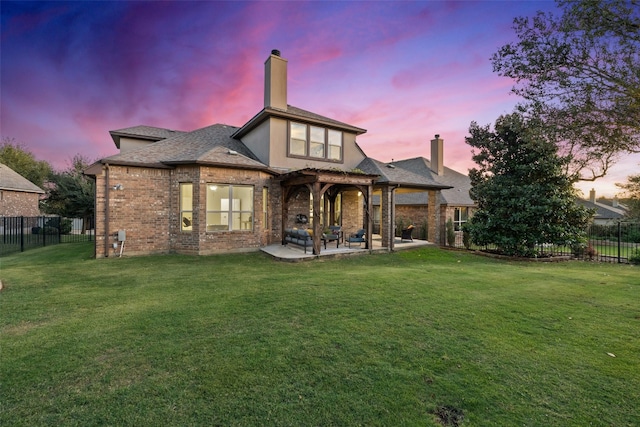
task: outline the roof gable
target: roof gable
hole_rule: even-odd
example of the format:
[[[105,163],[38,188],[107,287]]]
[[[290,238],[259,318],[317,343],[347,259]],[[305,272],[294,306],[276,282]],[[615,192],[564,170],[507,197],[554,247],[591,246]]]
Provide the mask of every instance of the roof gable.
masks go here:
[[[266,120],[271,117],[277,117],[285,119],[302,121],[308,123],[315,124],[348,132],[358,135],[365,133],[367,130],[351,125],[314,113],[287,104],[287,111],[268,107],[266,107],[235,132],[232,136],[234,138],[241,138],[249,133],[253,129]]]
[[[0,189],[5,190],[34,193],[43,194],[45,193],[45,191],[6,165],[0,163]]]

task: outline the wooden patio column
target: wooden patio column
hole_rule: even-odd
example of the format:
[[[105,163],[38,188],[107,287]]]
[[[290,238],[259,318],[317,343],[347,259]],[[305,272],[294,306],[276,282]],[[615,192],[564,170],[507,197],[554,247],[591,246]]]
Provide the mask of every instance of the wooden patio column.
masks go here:
[[[374,248],[372,244],[373,240],[372,236],[373,232],[373,188],[372,184],[368,184],[366,190],[367,190],[366,197],[366,210],[365,214],[366,218],[366,234],[367,238],[366,247],[370,250]]]
[[[312,184],[311,189],[313,197],[313,255],[319,255],[321,250],[321,239],[322,231],[320,221],[321,221],[320,214],[321,184],[318,180]]]

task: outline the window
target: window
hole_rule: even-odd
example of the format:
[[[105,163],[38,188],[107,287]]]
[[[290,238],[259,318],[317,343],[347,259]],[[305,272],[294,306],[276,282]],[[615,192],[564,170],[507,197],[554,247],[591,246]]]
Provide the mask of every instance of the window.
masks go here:
[[[462,229],[462,225],[467,222],[468,218],[469,208],[467,207],[462,207],[458,208],[455,208],[454,213],[454,230],[457,231],[461,231]]]
[[[193,217],[193,184],[189,183],[180,183],[180,207],[181,229],[183,231],[192,231]]]
[[[329,159],[334,160],[342,160],[342,133],[338,131],[332,130],[328,130],[328,137],[329,151],[328,155]]]
[[[313,126],[310,126],[310,156],[318,158],[325,158],[325,129]]]
[[[206,193],[206,231],[252,230],[253,230],[253,186],[231,185],[225,185],[208,183]]]
[[[290,146],[289,148],[290,154],[300,156],[307,156],[307,126],[303,124],[295,123],[291,123],[290,130]]]
[[[262,194],[263,212],[263,229],[268,229],[268,188],[264,186]]]
[[[306,124],[291,122],[290,124],[289,155],[334,161],[338,161],[342,160],[342,147],[343,143],[342,136],[342,132]]]

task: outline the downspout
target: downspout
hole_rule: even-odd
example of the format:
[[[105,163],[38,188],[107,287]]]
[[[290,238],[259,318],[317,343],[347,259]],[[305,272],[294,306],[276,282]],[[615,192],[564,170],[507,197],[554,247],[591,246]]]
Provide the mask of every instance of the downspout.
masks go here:
[[[109,256],[109,237],[110,229],[109,231],[110,215],[109,207],[110,201],[109,192],[110,188],[109,181],[109,165],[107,162],[105,165],[105,219],[104,230],[105,228],[104,256],[107,257]]]

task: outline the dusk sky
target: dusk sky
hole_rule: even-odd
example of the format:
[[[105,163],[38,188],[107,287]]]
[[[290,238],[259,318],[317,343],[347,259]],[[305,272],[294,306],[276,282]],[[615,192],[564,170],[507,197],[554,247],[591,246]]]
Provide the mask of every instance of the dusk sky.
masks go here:
[[[263,108],[264,63],[272,49],[278,49],[288,62],[288,103],[367,130],[357,141],[368,156],[384,162],[420,156],[430,157],[429,142],[437,133],[445,140],[445,165],[464,173],[473,166],[470,147],[463,142],[472,121],[492,125],[501,114],[510,113],[519,99],[510,93],[513,82],[492,72],[490,57],[500,46],[515,39],[512,23],[515,16],[533,16],[537,10],[556,11],[555,3],[546,1],[382,2],[221,2],[209,1],[13,2],[1,0],[0,93],[0,135],[24,146],[60,170],[78,153],[92,160],[118,153],[108,131],[139,125],[145,125],[187,131],[218,123],[241,126]],[[628,175],[639,172],[640,156],[625,156],[607,179],[581,185],[583,191],[595,186],[599,195],[615,195],[614,182],[625,182]]]

